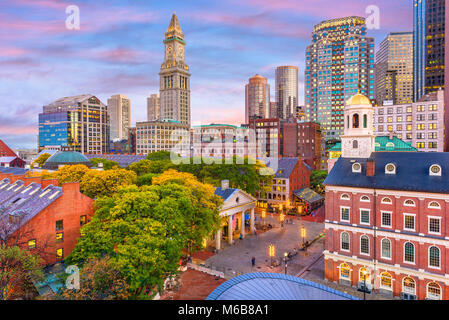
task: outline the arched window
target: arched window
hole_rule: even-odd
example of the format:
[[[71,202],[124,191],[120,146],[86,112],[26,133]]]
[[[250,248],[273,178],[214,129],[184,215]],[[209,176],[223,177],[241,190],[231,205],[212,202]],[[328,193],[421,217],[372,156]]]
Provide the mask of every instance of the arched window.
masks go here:
[[[414,207],[415,206],[415,202],[413,200],[409,199],[408,199],[404,201],[404,206],[410,206]]]
[[[439,248],[435,246],[431,246],[429,249],[429,266],[439,268],[440,266],[440,250]]]
[[[382,199],[381,202],[381,203],[386,204],[391,204],[392,202],[390,198],[386,197]]]
[[[349,234],[347,232],[343,232],[341,235],[341,250],[348,251],[349,251],[350,247],[350,241]]]
[[[432,202],[430,202],[428,206],[428,208],[440,209],[441,207],[439,203],[434,201]]]
[[[366,202],[370,202],[370,198],[367,196],[362,196],[360,199],[360,201]]]
[[[407,262],[414,263],[415,259],[414,250],[414,244],[410,242],[406,242],[404,245],[404,261]]]
[[[432,282],[427,285],[427,297],[428,299],[437,300],[441,300],[441,289],[440,287],[437,283],[433,282]]]
[[[410,277],[405,277],[403,278],[403,282],[402,291],[405,293],[415,295],[416,291],[416,283],[414,279]]]
[[[367,116],[365,113],[363,116],[363,127],[366,128],[367,128]]]
[[[369,237],[365,235],[362,235],[360,239],[360,253],[363,254],[369,254]]]
[[[350,198],[348,194],[342,194],[340,198],[340,199],[345,200],[349,200]]]
[[[343,262],[340,266],[340,278],[343,279],[349,280],[350,278],[350,266],[348,264],[344,263]]]
[[[359,141],[355,140],[353,142],[353,149],[357,149],[358,147],[358,142]]]
[[[360,282],[364,282],[365,279],[366,281],[366,283],[370,283],[370,272],[364,267],[363,267],[359,269],[359,280]]]
[[[381,280],[380,287],[389,290],[393,289],[392,288],[392,277],[388,272],[384,272],[382,273],[381,274]]]
[[[385,238],[381,240],[381,256],[382,258],[391,259],[391,242],[389,239]]]
[[[353,123],[353,128],[359,128],[359,116],[358,114],[354,114],[353,117],[352,121]]]

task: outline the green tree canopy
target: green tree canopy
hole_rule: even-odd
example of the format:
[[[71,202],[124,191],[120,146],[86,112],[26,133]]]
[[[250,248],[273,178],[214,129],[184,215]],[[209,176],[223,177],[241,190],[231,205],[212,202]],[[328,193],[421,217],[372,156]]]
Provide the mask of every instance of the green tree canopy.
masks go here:
[[[214,195],[212,186],[203,184],[195,179],[192,175],[169,170],[158,177],[153,178],[153,185],[140,187],[133,185],[119,188],[117,193],[110,196],[97,199],[96,204],[97,210],[90,223],[84,226],[82,230],[84,235],[78,242],[75,248],[67,259],[68,263],[81,265],[91,259],[98,259],[105,255],[111,255],[111,264],[119,268],[126,280],[134,297],[138,297],[146,287],[151,290],[160,289],[165,279],[170,276],[176,274],[182,250],[186,248],[191,251],[201,245],[203,239],[219,227],[218,207],[222,203],[220,198]]]
[[[96,198],[102,196],[107,196],[113,193],[117,192],[119,187],[128,185],[136,183],[137,177],[134,172],[123,169],[115,168],[113,169],[104,171],[98,170],[89,170],[82,178],[80,184],[80,191],[86,195],[92,198]]]
[[[148,154],[147,159],[150,160],[156,161],[165,160],[170,160],[170,151],[167,151],[163,150],[161,151],[153,152]]]
[[[99,162],[100,163],[103,163],[103,169],[106,170],[110,170],[114,168],[115,167],[120,168],[120,165],[115,161],[99,158],[92,158],[90,160],[94,167],[98,167]]]
[[[42,154],[36,159],[32,162],[32,166],[36,163],[41,167],[47,160],[51,155],[48,153],[44,153]]]
[[[10,300],[20,298],[27,298],[34,290],[32,283],[43,279],[43,275],[41,267],[41,262],[38,256],[31,255],[28,251],[24,251],[16,246],[8,247],[4,245],[0,245],[0,300]]]

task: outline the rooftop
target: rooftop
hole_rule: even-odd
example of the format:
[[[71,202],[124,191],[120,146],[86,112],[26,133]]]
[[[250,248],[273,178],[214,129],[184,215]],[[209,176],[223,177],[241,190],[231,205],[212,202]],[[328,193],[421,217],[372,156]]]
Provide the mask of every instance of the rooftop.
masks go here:
[[[374,188],[390,190],[412,191],[438,193],[449,193],[449,153],[439,152],[401,152],[397,153],[389,152],[372,152],[371,157],[375,162],[375,172],[374,176],[366,176],[366,165],[367,159],[347,158],[340,157],[337,161],[324,182],[325,185],[330,185],[363,188]],[[430,167],[436,164],[441,167],[441,176],[429,175]],[[393,164],[396,168],[396,174],[389,174],[385,173],[385,168],[387,164]],[[362,168],[361,173],[352,172],[352,165],[356,162],[360,164]]]
[[[209,295],[206,300],[359,300],[358,298],[314,282],[293,276],[276,273],[248,273],[231,279],[223,283],[211,293]]]
[[[400,139],[395,136],[393,136],[391,140],[389,136],[375,136],[375,151],[417,151],[417,149],[413,147],[408,143]],[[341,142],[337,142],[333,147],[328,150],[334,152],[341,151]]]
[[[74,151],[58,151],[47,159],[47,160],[42,167],[44,169],[57,169],[59,165],[68,165],[83,164],[91,168],[92,164],[86,156],[81,153]]]

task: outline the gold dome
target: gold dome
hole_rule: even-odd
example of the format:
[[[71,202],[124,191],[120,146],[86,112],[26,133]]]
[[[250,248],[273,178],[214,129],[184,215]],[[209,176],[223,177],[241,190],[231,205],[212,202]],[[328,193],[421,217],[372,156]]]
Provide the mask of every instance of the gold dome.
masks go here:
[[[347,106],[358,105],[368,105],[372,106],[371,102],[366,96],[359,93],[357,93],[348,100],[347,99],[346,104]]]

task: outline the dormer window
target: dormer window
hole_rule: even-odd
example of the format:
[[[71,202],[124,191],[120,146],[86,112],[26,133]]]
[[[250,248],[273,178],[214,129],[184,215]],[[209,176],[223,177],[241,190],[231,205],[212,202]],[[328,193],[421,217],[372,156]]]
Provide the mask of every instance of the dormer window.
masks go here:
[[[348,194],[342,194],[340,198],[340,199],[345,200],[349,200],[350,198]]]
[[[360,163],[354,163],[352,166],[352,172],[355,173],[360,173],[361,171],[361,167]]]
[[[415,202],[413,200],[409,199],[408,198],[405,202],[404,200],[404,206],[408,206],[413,207],[415,206]]]
[[[394,164],[390,163],[385,166],[385,174],[396,174],[396,166]]]
[[[429,175],[434,176],[441,176],[442,170],[441,171],[441,166],[440,166],[436,164],[435,164],[431,166],[429,170]]]
[[[391,204],[392,202],[390,198],[385,197],[385,199],[384,197],[381,201],[381,203],[386,204]]]

